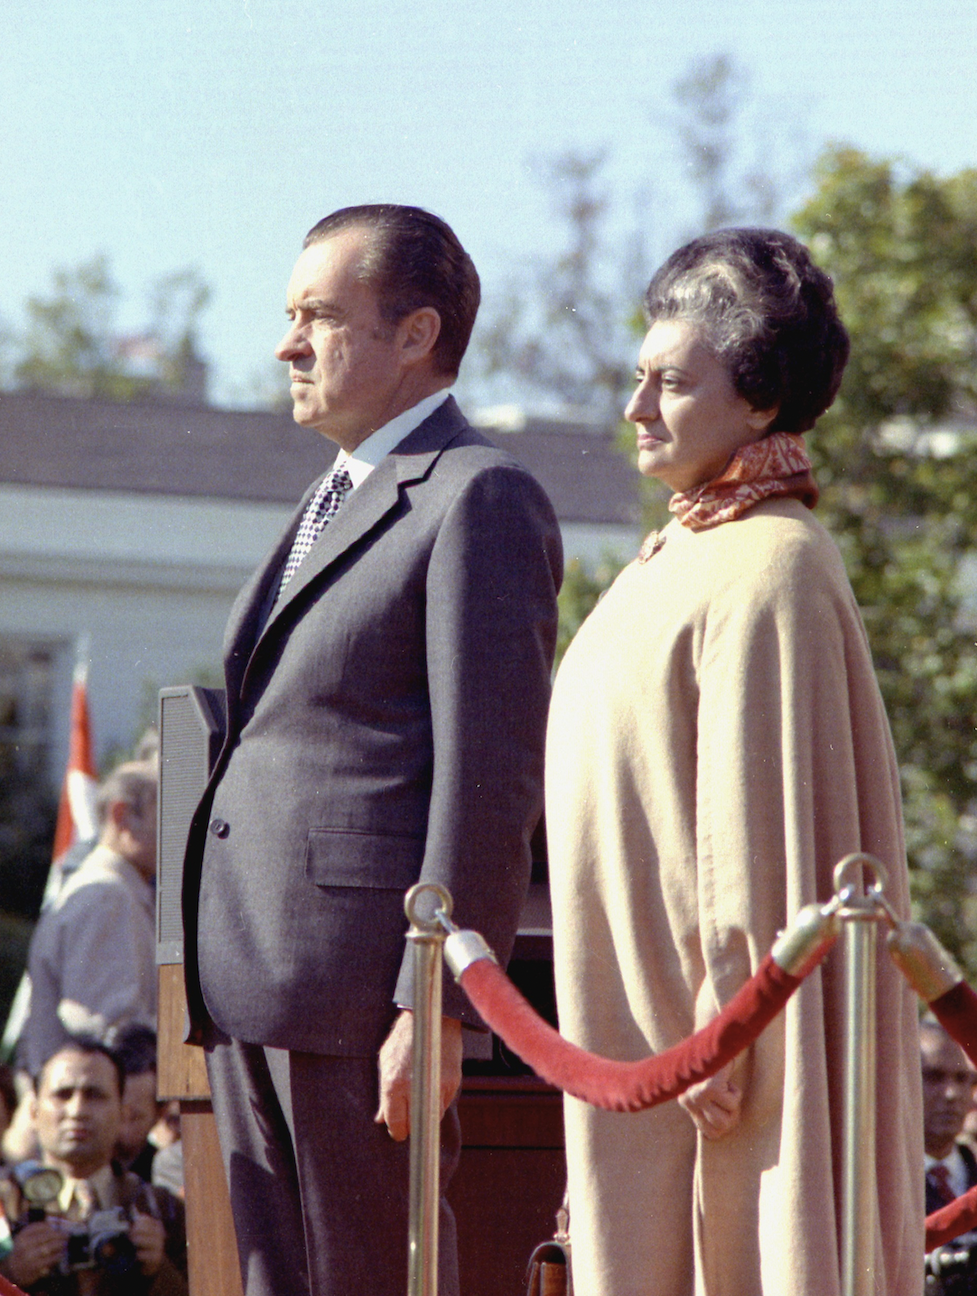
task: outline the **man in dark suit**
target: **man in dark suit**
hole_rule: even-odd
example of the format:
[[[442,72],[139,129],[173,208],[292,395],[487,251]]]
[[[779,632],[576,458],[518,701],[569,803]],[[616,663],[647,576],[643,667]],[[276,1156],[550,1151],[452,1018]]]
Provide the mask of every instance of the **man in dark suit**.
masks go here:
[[[927,1214],[937,1211],[977,1184],[977,1161],[971,1148],[960,1139],[966,1117],[973,1109],[977,1073],[964,1052],[935,1019],[925,1018],[920,1022],[925,1163],[925,1206]],[[943,1292],[966,1296],[977,1291],[977,1233],[966,1233],[930,1255],[926,1292]]]
[[[924,1145],[926,1157],[926,1210],[931,1213],[963,1193],[977,1182],[977,1165],[972,1150],[959,1140],[967,1115],[974,1109],[974,1096],[977,1074],[963,1050],[934,1019],[924,1018],[920,1024],[920,1038],[923,1090]]]
[[[287,290],[288,329],[276,353],[290,368],[295,420],[339,445],[337,466],[303,502],[279,544],[240,595],[230,617],[226,640],[227,737],[190,831],[184,882],[187,988],[193,1038],[205,1042],[247,1296],[397,1294],[405,1290],[412,987],[402,895],[417,880],[442,882],[452,892],[457,920],[482,931],[504,960],[509,954],[528,877],[529,837],[540,812],[543,738],[562,564],[558,527],[549,502],[532,477],[468,426],[448,392],[465,350],[479,301],[478,274],[451,230],[436,217],[411,207],[377,206],[341,210],[310,230]],[[442,1163],[447,1178],[461,1143],[453,1098],[460,1084],[461,1024],[476,1020],[455,986],[446,987],[442,1058]],[[442,1203],[441,1296],[457,1292],[453,1223]]]

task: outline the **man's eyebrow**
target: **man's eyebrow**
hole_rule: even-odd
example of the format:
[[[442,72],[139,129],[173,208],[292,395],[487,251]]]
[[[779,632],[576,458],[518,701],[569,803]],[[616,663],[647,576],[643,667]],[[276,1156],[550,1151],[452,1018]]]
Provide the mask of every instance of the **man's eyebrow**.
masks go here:
[[[316,311],[339,319],[345,313],[340,305],[325,299],[309,297],[303,297],[296,301],[287,304],[287,312],[293,312],[297,310]]]
[[[687,375],[690,371],[678,363],[670,359],[666,356],[657,356],[652,358],[646,367],[649,373],[653,373],[660,374],[668,371],[682,375]]]

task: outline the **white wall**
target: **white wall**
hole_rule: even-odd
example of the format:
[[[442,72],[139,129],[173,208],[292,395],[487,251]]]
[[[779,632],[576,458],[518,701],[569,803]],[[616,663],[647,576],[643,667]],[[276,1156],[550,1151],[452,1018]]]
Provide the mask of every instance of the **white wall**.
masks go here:
[[[591,572],[605,560],[611,558],[623,565],[635,558],[644,535],[639,527],[622,525],[560,522],[566,563],[575,557]]]
[[[136,739],[148,689],[200,680],[204,673],[216,682],[219,676],[223,630],[233,599],[249,574],[272,546],[291,515],[291,507],[216,500],[0,485],[0,635],[16,635],[53,644],[56,650],[56,695],[53,701],[52,779],[59,783],[66,756],[71,671],[78,641],[90,637],[89,696],[97,758],[116,748],[129,749]],[[632,527],[562,524],[566,560],[577,557],[591,570],[610,553],[625,562],[635,555],[641,535]]]
[[[147,688],[187,682],[205,672],[218,677],[223,627],[237,590],[277,537],[292,511],[289,507],[103,492],[51,490],[0,485],[0,633],[51,642],[58,647],[52,773],[57,782],[66,757],[70,677],[77,641],[90,636],[89,696],[94,739],[99,759],[114,747],[129,748],[136,738]]]

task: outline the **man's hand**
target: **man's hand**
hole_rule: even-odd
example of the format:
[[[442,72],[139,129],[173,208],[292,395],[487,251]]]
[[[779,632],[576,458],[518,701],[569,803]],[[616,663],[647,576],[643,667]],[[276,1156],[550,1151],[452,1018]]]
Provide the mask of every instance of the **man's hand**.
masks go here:
[[[375,1118],[377,1124],[385,1124],[395,1141],[403,1141],[410,1134],[410,1105],[413,1034],[413,1013],[409,1010],[402,1010],[380,1050],[378,1061],[379,1081],[379,1108]],[[440,1112],[442,1117],[461,1085],[462,1041],[461,1023],[456,1019],[443,1017],[441,1028],[441,1059]]]
[[[4,1264],[4,1273],[16,1286],[28,1288],[54,1269],[61,1260],[66,1248],[66,1235],[46,1220],[28,1224],[15,1235],[13,1247]]]
[[[716,1141],[731,1132],[739,1122],[743,1095],[742,1090],[732,1079],[733,1062],[709,1079],[692,1086],[679,1096],[678,1101],[688,1114],[704,1137]]]
[[[153,1277],[160,1268],[164,1257],[165,1231],[163,1223],[154,1217],[133,1210],[133,1221],[130,1227],[129,1236],[134,1247],[142,1273],[147,1277]]]

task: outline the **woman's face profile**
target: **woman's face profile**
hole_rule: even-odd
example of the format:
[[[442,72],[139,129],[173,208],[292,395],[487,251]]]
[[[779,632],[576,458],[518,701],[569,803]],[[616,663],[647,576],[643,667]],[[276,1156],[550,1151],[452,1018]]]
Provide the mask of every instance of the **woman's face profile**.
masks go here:
[[[625,417],[637,427],[638,467],[642,475],[656,477],[674,491],[685,492],[718,477],[736,450],[763,437],[776,411],[757,411],[736,391],[727,370],[705,342],[699,329],[687,320],[655,321],[646,335],[639,354],[636,389],[625,410]]]

